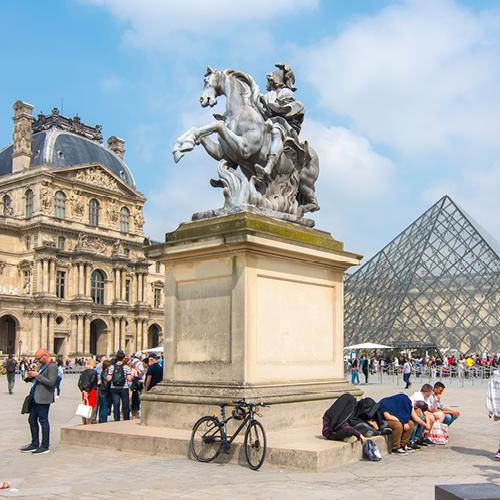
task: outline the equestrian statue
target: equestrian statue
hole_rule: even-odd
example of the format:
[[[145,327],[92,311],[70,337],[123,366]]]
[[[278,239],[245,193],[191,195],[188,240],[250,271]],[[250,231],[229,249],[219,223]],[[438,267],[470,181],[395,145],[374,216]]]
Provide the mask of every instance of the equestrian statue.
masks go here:
[[[319,164],[317,154],[307,141],[301,141],[299,137],[304,116],[304,105],[295,98],[295,77],[291,68],[285,64],[277,64],[276,69],[267,75],[267,93],[262,94],[254,79],[247,73],[230,69],[221,71],[208,67],[204,77],[204,86],[200,101],[201,107],[216,106],[218,96],[224,95],[226,99],[226,112],[222,115],[214,113],[214,121],[204,126],[191,128],[178,138],[172,152],[176,163],[197,145],[201,144],[210,156],[219,162],[218,171],[219,179],[210,179],[211,186],[223,188],[225,200],[223,208],[195,214],[193,220],[247,210],[313,227],[314,221],[303,217],[305,213],[320,210],[315,194],[315,183],[319,173]],[[209,137],[216,133],[216,142]],[[237,171],[238,166],[242,174]]]

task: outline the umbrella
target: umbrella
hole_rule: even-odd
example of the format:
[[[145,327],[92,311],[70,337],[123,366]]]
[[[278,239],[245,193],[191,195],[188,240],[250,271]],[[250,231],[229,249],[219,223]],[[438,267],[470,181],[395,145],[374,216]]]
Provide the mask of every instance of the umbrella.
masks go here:
[[[369,349],[391,349],[394,347],[379,344],[371,343],[360,343],[362,344],[353,345],[344,347],[344,350],[350,350]]]
[[[164,348],[163,345],[158,347],[147,349],[140,352],[144,352],[153,353],[151,352],[158,353],[162,353],[164,352]]]

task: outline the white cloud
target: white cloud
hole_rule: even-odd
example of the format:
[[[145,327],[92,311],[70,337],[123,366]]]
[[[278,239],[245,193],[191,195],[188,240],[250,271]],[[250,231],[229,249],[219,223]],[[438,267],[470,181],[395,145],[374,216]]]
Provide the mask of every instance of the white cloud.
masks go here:
[[[133,45],[176,52],[183,50],[201,49],[207,41],[218,40],[225,40],[231,44],[238,44],[240,38],[253,41],[256,45],[264,43],[267,35],[258,29],[256,32],[248,29],[248,23],[262,24],[276,17],[295,13],[301,9],[315,8],[320,0],[254,0],[250,3],[243,4],[232,0],[186,0],[182,1],[146,0],[83,0],[90,4],[105,8],[115,17],[127,25],[126,40]],[[179,41],[187,43],[180,48]]]
[[[346,128],[340,127],[328,127],[316,121],[306,120],[301,134],[304,138],[308,138],[311,145],[318,153],[320,162],[320,176],[317,184],[324,186],[329,192],[348,193],[349,198],[360,199],[370,199],[383,196],[387,191],[392,181],[392,174],[394,166],[391,160],[382,156],[374,151],[368,140],[355,134]]]
[[[355,129],[366,135],[372,140],[383,143],[403,153],[413,153],[434,151],[447,152],[453,150],[460,143],[500,150],[498,135],[500,128],[500,39],[500,11],[475,12],[448,0],[407,0],[388,7],[373,16],[358,19],[350,24],[337,36],[327,38],[298,53],[298,57],[302,72],[318,93],[323,107],[350,118]]]

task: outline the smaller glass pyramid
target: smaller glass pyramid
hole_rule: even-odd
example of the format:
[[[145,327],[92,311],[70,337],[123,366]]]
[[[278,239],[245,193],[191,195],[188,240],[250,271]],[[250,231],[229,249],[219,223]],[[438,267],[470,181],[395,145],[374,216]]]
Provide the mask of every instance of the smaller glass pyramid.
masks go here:
[[[356,272],[347,278],[345,284],[345,345],[366,342],[372,342],[391,345],[435,346],[441,348],[455,348],[464,353],[500,352],[500,246],[488,235],[460,208],[447,195],[436,203]]]

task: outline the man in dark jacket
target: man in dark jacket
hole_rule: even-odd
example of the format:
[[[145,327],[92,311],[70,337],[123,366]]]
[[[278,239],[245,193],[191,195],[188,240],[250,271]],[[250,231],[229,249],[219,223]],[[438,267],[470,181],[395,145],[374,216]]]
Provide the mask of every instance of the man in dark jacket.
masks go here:
[[[58,375],[56,364],[51,364],[49,354],[46,349],[40,349],[35,354],[35,358],[39,365],[38,370],[31,370],[27,372],[27,376],[33,384],[31,389],[32,403],[28,421],[29,421],[32,439],[30,444],[22,448],[21,452],[36,454],[44,454],[49,452],[50,428],[48,416],[49,412],[50,404],[54,402],[54,391]],[[40,447],[39,434],[39,423],[42,429],[42,441]]]
[[[9,354],[8,358],[5,363],[5,367],[7,375],[8,386],[8,390],[9,394],[13,394],[13,390],[15,382],[15,372],[17,365],[17,363],[12,354]]]

